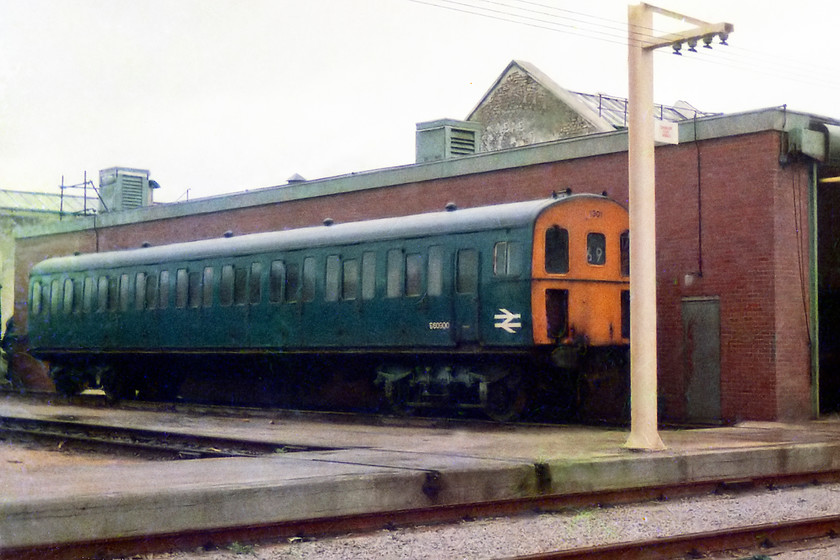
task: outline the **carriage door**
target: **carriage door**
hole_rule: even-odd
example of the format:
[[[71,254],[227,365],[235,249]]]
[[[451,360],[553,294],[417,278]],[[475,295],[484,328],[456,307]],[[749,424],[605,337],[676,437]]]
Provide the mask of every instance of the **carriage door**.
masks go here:
[[[688,421],[718,421],[721,415],[720,360],[720,325],[719,302],[718,298],[685,298],[682,302],[683,332],[684,340],[684,354],[686,373],[686,412]]]
[[[478,340],[478,295],[479,273],[479,252],[475,249],[462,249],[457,252],[456,265],[454,317],[455,321],[453,330],[456,342],[473,342]]]

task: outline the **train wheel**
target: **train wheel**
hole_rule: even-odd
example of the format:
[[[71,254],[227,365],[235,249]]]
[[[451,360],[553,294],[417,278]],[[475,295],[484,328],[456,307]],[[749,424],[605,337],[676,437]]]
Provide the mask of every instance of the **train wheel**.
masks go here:
[[[391,366],[384,366],[379,369],[376,384],[381,385],[388,408],[392,413],[401,416],[412,415],[415,408],[409,405],[411,394],[411,368],[398,365]]]
[[[527,396],[522,386],[520,376],[510,372],[492,381],[485,381],[481,383],[481,400],[484,412],[492,419],[501,422],[511,421],[517,419],[525,407]]]

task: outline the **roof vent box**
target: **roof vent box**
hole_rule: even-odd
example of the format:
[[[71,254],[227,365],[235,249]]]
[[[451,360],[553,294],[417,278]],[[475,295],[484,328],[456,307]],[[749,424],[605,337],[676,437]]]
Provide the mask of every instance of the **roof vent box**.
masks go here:
[[[478,123],[448,119],[417,123],[416,140],[416,163],[422,163],[443,160],[461,156],[476,154],[479,150],[482,126]]]
[[[126,210],[152,205],[152,186],[149,177],[149,170],[116,167],[100,171],[99,186],[100,205],[99,212],[110,212]]]

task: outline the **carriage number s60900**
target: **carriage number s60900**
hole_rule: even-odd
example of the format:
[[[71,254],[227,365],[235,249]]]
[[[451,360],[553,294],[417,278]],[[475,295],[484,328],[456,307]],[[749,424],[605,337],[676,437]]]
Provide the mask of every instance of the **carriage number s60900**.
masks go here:
[[[450,323],[447,321],[443,322],[430,322],[429,325],[429,329],[432,330],[449,330],[450,328]]]

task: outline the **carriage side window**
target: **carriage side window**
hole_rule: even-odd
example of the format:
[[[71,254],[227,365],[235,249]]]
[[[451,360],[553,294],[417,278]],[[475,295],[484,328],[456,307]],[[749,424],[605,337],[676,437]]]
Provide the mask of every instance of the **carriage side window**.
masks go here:
[[[78,279],[73,282],[74,289],[73,304],[73,312],[78,313],[81,311],[83,299],[83,293],[84,279]]]
[[[427,278],[427,292],[429,296],[440,296],[443,291],[443,248],[440,246],[431,246],[429,249]]]
[[[630,276],[630,248],[629,231],[624,231],[620,236],[620,272],[622,276]]]
[[[188,272],[188,294],[187,296],[188,300],[187,305],[191,308],[197,308],[201,306],[202,286],[202,274],[197,271]]]
[[[145,272],[138,272],[135,276],[135,309],[139,311],[144,310],[146,306],[146,284],[147,276]]]
[[[101,276],[98,278],[97,301],[96,312],[103,312],[107,310],[108,306],[109,286],[110,282],[107,276]]]
[[[283,261],[278,260],[272,262],[270,266],[269,281],[269,301],[272,303],[278,303],[282,301],[282,291],[285,279],[285,266]]]
[[[569,272],[569,239],[568,230],[558,226],[554,226],[547,229],[545,235],[545,266],[546,272],[551,273],[564,274]]]
[[[235,267],[234,272],[234,305],[245,305],[247,302],[247,282],[248,272],[246,268],[239,267]]]
[[[32,315],[37,315],[41,313],[42,308],[41,289],[41,283],[37,281],[32,284],[31,303]]]
[[[74,281],[70,278],[66,278],[64,284],[63,309],[64,314],[70,314],[74,309]]]
[[[41,287],[41,302],[42,312],[47,312],[50,304],[50,298],[51,288],[50,284],[45,282]]]
[[[176,275],[176,285],[175,304],[177,308],[182,309],[187,306],[189,283],[189,276],[186,269],[178,269]]]
[[[423,263],[421,254],[408,254],[406,260],[405,295],[411,297],[422,295],[422,267]]]
[[[262,264],[259,262],[252,262],[250,269],[249,296],[249,302],[252,304],[259,304],[262,300],[262,284],[261,280],[262,276]]]
[[[388,250],[387,257],[387,272],[386,297],[391,298],[399,297],[403,295],[404,284],[403,280],[404,262],[403,251],[398,249]]]
[[[362,257],[362,299],[369,300],[374,298],[376,293],[376,254],[372,252],[365,252]]]
[[[62,289],[62,283],[58,280],[53,280],[51,284],[50,297],[50,310],[51,314],[56,314],[60,310],[60,306],[63,298]]]
[[[301,299],[302,301],[307,302],[313,301],[315,297],[317,277],[316,261],[314,257],[305,257],[303,265],[303,277]]]
[[[119,277],[109,277],[108,280],[108,303],[107,303],[109,311],[116,311],[118,307],[119,297]]]
[[[359,264],[357,259],[343,261],[342,280],[342,291],[341,298],[344,300],[356,300],[359,286]]]
[[[456,292],[463,294],[468,294],[477,293],[478,279],[478,251],[474,249],[462,249],[458,251],[457,263]]]
[[[289,263],[286,268],[285,287],[285,300],[288,302],[294,302],[298,301],[301,280],[300,275],[299,265],[295,263]]]
[[[145,308],[150,310],[155,309],[158,297],[158,276],[155,274],[147,274],[145,282]]]
[[[160,272],[159,279],[159,303],[158,307],[161,309],[167,309],[169,304],[170,282],[170,276],[169,271],[165,270]]]
[[[340,286],[340,268],[341,264],[339,255],[329,255],[326,259],[326,265],[325,288],[324,297],[326,301],[337,301],[339,296]]]
[[[129,279],[129,275],[124,273],[125,274],[121,274],[119,281],[119,310],[123,312],[127,311],[129,309],[130,293]]]
[[[499,276],[518,276],[521,272],[521,244],[517,242],[502,241],[495,244],[494,249],[494,275]]]
[[[84,279],[82,311],[85,313],[90,313],[93,309],[95,298],[95,288],[96,286],[94,277],[87,277]]]
[[[587,236],[587,262],[591,265],[604,265],[606,260],[606,238],[604,234],[600,233],[589,233]]]
[[[202,301],[204,307],[209,307],[213,305],[214,271],[214,267],[205,267],[203,272],[202,287],[203,285]]]
[[[233,301],[234,285],[234,267],[231,265],[224,265],[221,270],[221,275],[219,289],[219,304],[226,307],[232,305]]]

